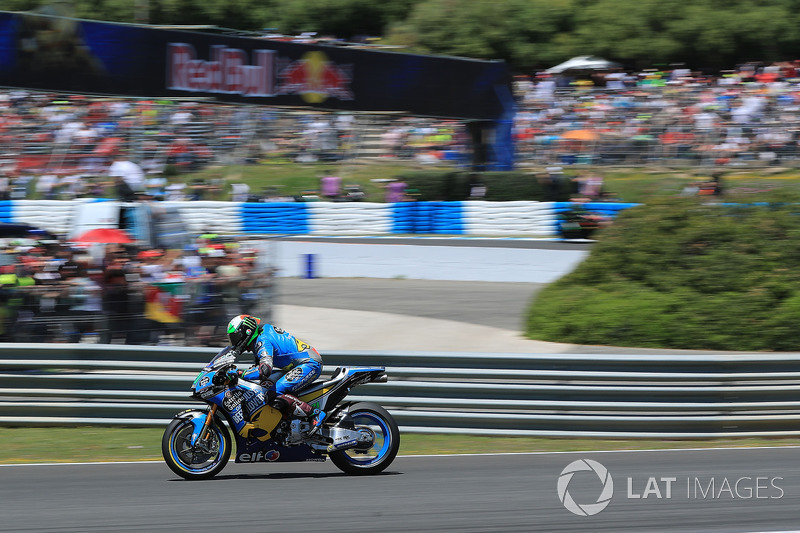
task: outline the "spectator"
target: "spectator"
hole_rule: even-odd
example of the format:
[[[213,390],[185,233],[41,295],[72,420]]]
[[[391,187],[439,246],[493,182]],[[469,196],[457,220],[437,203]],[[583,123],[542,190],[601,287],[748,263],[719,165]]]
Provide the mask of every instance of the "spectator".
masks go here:
[[[113,184],[116,196],[119,200],[126,202],[132,202],[138,200],[138,196],[130,186],[128,182],[121,176],[115,176]]]
[[[144,172],[140,166],[124,157],[122,154],[119,154],[110,166],[108,170],[108,175],[113,178],[121,177],[132,191],[137,194],[144,192],[145,178]]]
[[[405,182],[399,181],[392,181],[387,184],[386,188],[385,201],[391,203],[400,202],[405,199],[405,193],[407,185]]]
[[[321,193],[324,198],[330,201],[337,200],[340,196],[341,178],[337,176],[324,176],[320,179],[321,185]]]

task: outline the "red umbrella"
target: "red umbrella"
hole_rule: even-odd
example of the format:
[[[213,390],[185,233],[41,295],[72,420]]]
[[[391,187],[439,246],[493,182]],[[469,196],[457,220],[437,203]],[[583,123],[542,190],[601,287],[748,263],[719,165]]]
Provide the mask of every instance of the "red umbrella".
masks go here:
[[[135,242],[128,233],[120,229],[112,228],[95,228],[84,233],[73,240],[73,242],[80,243],[101,243],[105,244],[120,243],[130,243]]]

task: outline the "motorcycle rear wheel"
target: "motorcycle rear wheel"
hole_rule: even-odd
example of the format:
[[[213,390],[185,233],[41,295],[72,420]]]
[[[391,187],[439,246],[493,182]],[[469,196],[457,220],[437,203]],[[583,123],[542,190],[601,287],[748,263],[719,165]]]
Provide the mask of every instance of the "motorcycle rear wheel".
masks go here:
[[[162,455],[168,467],[177,474],[187,480],[199,480],[211,478],[221,471],[226,465],[230,457],[232,448],[230,433],[224,425],[215,421],[210,425],[206,442],[192,447],[190,443],[194,427],[189,419],[181,418],[176,418],[167,427],[162,438]]]
[[[349,413],[355,424],[356,428],[368,428],[374,433],[375,439],[369,448],[357,448],[331,452],[329,456],[334,465],[347,474],[356,475],[365,475],[376,474],[384,470],[391,464],[398,452],[400,443],[400,434],[399,429],[391,414],[382,407],[376,404],[367,402],[359,402],[350,407]]]

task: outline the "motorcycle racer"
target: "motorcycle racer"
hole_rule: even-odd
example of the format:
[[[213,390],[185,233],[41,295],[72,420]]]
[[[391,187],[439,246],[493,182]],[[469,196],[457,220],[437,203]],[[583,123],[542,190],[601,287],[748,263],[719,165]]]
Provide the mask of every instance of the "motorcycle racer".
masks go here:
[[[321,426],[325,413],[296,397],[294,393],[320,376],[322,369],[322,358],[316,349],[280,328],[266,323],[262,323],[261,319],[250,315],[238,315],[229,322],[227,329],[228,338],[233,349],[240,354],[249,351],[253,352],[258,371],[258,378],[267,389],[268,403],[288,418],[310,419],[311,429],[308,434],[313,435]],[[283,375],[273,383],[268,379],[275,369],[282,371]]]

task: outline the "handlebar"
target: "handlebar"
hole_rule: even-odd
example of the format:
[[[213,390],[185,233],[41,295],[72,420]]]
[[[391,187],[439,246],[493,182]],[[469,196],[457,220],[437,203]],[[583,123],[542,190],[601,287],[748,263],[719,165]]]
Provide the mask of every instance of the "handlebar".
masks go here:
[[[238,372],[238,367],[234,364],[230,364],[216,371],[212,379],[212,383],[216,385],[220,385],[235,384],[238,380],[239,375]]]

